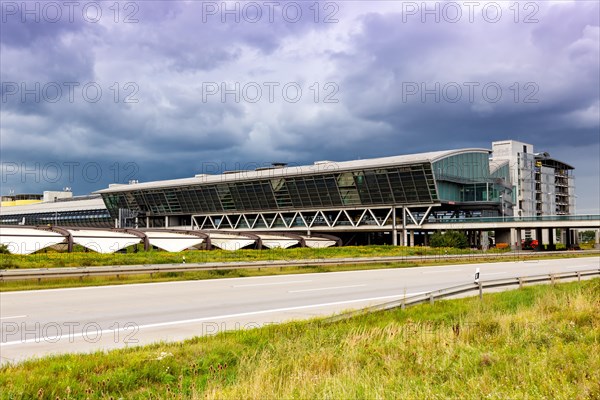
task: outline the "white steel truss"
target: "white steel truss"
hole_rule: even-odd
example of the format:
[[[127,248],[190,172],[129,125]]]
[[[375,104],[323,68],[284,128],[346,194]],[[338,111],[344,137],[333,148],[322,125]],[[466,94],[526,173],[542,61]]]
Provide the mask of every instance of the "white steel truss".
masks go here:
[[[381,230],[402,229],[406,227],[420,227],[427,219],[432,209],[432,205],[425,209],[423,206],[418,207],[389,207],[367,207],[340,209],[327,209],[280,212],[256,212],[221,214],[199,215],[192,215],[193,225],[198,229],[236,230],[245,231],[254,230],[261,231],[268,230],[279,231],[298,230],[302,231],[319,230],[345,231],[360,230]],[[395,215],[396,221],[393,220]]]

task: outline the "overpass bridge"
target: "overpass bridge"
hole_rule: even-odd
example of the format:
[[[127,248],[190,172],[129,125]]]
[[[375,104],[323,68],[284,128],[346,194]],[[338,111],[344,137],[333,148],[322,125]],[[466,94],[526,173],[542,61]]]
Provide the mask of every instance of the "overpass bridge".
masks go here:
[[[488,231],[494,231],[496,243],[509,243],[512,249],[520,249],[522,241],[522,230],[533,230],[540,247],[547,244],[549,249],[555,249],[555,230],[560,228],[563,233],[563,243],[569,248],[577,243],[576,230],[594,230],[596,248],[600,248],[600,215],[569,215],[567,216],[506,217],[478,218],[466,218],[455,220],[428,221],[417,225],[407,225],[406,229],[414,231],[416,229],[425,231],[456,230],[467,231],[471,233],[470,240],[477,242],[481,245]]]
[[[596,244],[600,249],[600,215],[557,215],[526,217],[514,217],[510,216],[473,218],[437,218],[432,212],[433,206],[426,209],[416,209],[408,207],[382,207],[380,208],[361,208],[342,210],[323,210],[303,211],[292,213],[260,213],[236,215],[220,214],[205,216],[195,221],[195,229],[213,229],[227,231],[265,231],[298,233],[303,232],[309,234],[313,232],[331,233],[384,232],[392,235],[394,245],[402,245],[413,246],[418,243],[427,244],[428,234],[438,231],[455,230],[466,231],[471,244],[475,246],[485,247],[488,241],[488,233],[493,231],[497,243],[509,243],[514,250],[520,248],[524,230],[531,230],[540,244],[547,244],[551,250],[555,243],[555,229],[561,229],[562,242],[569,247],[577,243],[576,230],[596,230]]]
[[[210,220],[211,226],[193,227],[138,229],[122,228],[105,229],[97,228],[75,228],[52,226],[0,226],[0,243],[8,246],[12,253],[27,254],[49,246],[66,245],[69,252],[77,244],[101,253],[111,253],[133,244],[143,243],[146,250],[151,245],[169,251],[180,251],[186,248],[202,245],[207,248],[214,247],[231,250],[253,245],[257,248],[266,247],[288,247],[296,245],[311,247],[341,245],[340,239],[326,233],[385,232],[392,235],[392,245],[414,246],[418,244],[428,245],[429,234],[437,231],[458,230],[466,232],[470,245],[474,247],[487,248],[490,242],[489,233],[494,231],[495,243],[508,243],[514,249],[520,249],[524,230],[532,230],[540,246],[546,245],[549,250],[554,250],[556,229],[560,229],[560,242],[571,248],[577,243],[576,229],[594,230],[596,247],[600,249],[600,215],[541,216],[535,217],[449,218],[437,219],[425,213],[420,215],[405,208],[400,215],[396,215],[396,210],[392,210],[387,214],[369,210],[355,213],[343,211],[348,218],[329,221],[325,218],[327,214],[317,212],[309,215],[298,213],[286,223],[284,219],[277,225],[277,217],[270,218],[258,215],[253,219],[245,219],[246,224],[232,223],[231,218],[224,219],[216,218]]]
[[[466,218],[428,221],[416,226],[422,229],[432,230],[465,229],[509,229],[513,228],[518,229],[526,229],[549,228],[596,229],[600,228],[600,215],[572,215],[558,216],[515,217]],[[408,229],[416,225],[407,225]]]

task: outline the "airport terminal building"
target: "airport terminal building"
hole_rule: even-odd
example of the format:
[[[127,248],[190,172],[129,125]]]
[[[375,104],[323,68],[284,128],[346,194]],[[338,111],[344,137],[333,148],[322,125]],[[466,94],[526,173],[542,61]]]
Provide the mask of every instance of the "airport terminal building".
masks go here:
[[[406,210],[414,217],[423,218],[427,212],[441,218],[449,218],[453,215],[476,215],[493,216],[501,214],[500,195],[512,192],[509,177],[508,162],[490,164],[488,149],[462,149],[455,150],[345,162],[318,161],[308,166],[290,166],[279,164],[251,171],[229,171],[219,175],[197,175],[192,178],[114,186],[96,192],[102,195],[111,216],[118,219],[120,210],[126,210],[138,226],[155,227],[187,226],[197,229],[326,229],[346,227],[367,229],[389,224],[391,218],[399,219],[398,211]],[[507,195],[505,211],[510,210],[511,203]]]
[[[509,140],[492,143],[492,149],[471,148],[350,161],[316,161],[312,165],[296,166],[279,163],[254,170],[227,171],[217,175],[200,174],[190,178],[151,182],[132,182],[128,184],[114,184],[83,199],[16,207],[1,207],[0,224],[38,225],[43,224],[128,228],[245,231],[278,231],[301,232],[305,234],[333,232],[337,235],[393,244],[406,243],[406,226],[421,226],[424,222],[483,217],[563,215],[575,214],[573,167],[550,157],[549,153],[535,153],[532,144]]]

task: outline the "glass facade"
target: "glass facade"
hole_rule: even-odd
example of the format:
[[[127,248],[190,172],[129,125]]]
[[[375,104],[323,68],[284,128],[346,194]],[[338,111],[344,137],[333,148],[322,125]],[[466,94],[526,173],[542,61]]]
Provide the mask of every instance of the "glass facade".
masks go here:
[[[67,211],[54,212],[4,215],[0,216],[0,224],[13,225],[51,225],[75,227],[104,227],[109,228],[114,227],[114,221],[108,211],[109,210],[98,209],[96,210],[89,210]]]
[[[430,163],[416,163],[411,165],[371,169],[358,169],[354,171],[236,181],[224,183],[192,185],[164,188],[131,190],[102,194],[104,201],[113,218],[117,217],[119,208],[132,210],[140,215],[184,215],[255,211],[257,212],[351,207],[360,206],[422,204],[431,204],[439,201],[432,169]]]
[[[502,166],[492,174],[490,173],[489,156],[488,152],[468,152],[447,157],[433,163],[433,168],[437,181],[440,200],[465,203],[472,202],[499,202],[501,193],[507,190],[505,185],[508,180],[508,166]]]

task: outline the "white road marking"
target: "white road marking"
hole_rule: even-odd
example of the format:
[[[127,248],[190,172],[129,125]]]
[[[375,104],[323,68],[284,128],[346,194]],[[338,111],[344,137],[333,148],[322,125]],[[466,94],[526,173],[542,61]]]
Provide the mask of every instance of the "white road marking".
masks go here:
[[[453,270],[449,270],[431,271],[427,271],[421,273],[423,274],[435,274],[449,272],[462,272],[465,270],[459,269],[451,269]]]
[[[156,328],[161,327],[178,325],[195,323],[208,321],[212,322],[219,319],[225,319],[281,312],[292,311],[304,309],[315,308],[339,305],[368,301],[380,300],[407,297],[422,294],[427,292],[416,292],[399,295],[393,295],[343,301],[310,305],[281,308],[242,313],[230,314],[167,322],[148,324],[138,326],[138,329]],[[54,343],[64,338],[50,335],[49,337],[38,337],[24,340],[20,340],[9,342],[0,342],[0,348],[22,344],[46,342]],[[132,327],[124,327],[117,329],[111,329],[95,331],[98,337],[108,333],[131,331]],[[63,336],[69,340],[92,334],[89,332],[81,332]]]
[[[350,288],[361,287],[368,286],[365,284],[361,284],[359,285],[340,286],[332,287],[320,288],[308,289],[298,290],[288,291],[288,293],[294,293],[309,292],[314,291],[333,290],[337,289]]]
[[[235,288],[246,287],[269,286],[276,285],[281,285],[299,283],[303,283],[312,282],[312,280],[302,280],[300,281],[292,281],[282,282],[264,283],[256,284],[236,285],[231,286]]]
[[[0,317],[0,320],[10,319],[14,319],[23,318],[27,317],[27,315],[20,315],[16,316],[12,316],[4,317]]]

